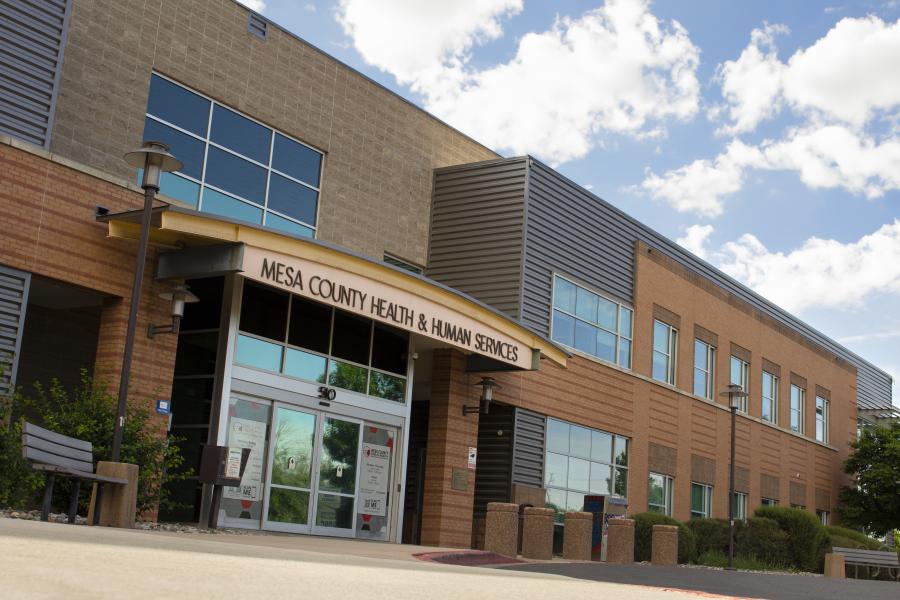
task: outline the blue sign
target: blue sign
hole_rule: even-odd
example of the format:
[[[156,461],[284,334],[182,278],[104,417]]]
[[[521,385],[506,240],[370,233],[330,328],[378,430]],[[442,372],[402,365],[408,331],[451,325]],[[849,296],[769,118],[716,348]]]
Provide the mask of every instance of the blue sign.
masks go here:
[[[156,405],[156,412],[160,414],[170,414],[171,410],[171,404],[170,400],[157,400]]]

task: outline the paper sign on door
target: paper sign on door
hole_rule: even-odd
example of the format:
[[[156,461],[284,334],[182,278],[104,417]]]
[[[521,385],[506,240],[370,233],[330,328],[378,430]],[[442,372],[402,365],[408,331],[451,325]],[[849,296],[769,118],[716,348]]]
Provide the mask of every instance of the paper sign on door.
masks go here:
[[[360,481],[359,500],[359,513],[377,516],[385,516],[388,486],[391,447],[372,444],[364,444],[362,455],[362,469]]]

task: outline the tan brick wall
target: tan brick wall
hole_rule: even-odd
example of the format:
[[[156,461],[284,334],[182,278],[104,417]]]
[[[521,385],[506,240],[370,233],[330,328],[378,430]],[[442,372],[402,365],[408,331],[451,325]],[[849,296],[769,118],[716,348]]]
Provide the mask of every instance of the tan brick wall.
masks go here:
[[[380,259],[385,251],[425,264],[433,168],[493,158],[497,155],[344,65],[270,24],[266,41],[247,32],[248,11],[231,0],[74,0],[69,34],[64,59],[52,141],[52,151],[122,177],[132,177],[120,157],[141,142],[151,70],[155,70],[326,152],[319,216],[319,238]]]

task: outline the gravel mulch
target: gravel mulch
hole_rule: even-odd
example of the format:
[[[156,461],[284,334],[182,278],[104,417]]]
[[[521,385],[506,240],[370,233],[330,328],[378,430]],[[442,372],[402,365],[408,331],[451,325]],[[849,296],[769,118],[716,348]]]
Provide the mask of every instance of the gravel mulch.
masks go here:
[[[201,529],[196,524],[174,523],[160,523],[145,521],[135,521],[135,529],[150,531],[160,531],[193,534],[212,534],[243,535],[260,534],[254,530],[222,528],[218,529]],[[6,518],[39,521],[41,514],[39,510],[18,510],[5,508],[0,510],[0,518]],[[56,513],[50,512],[48,522],[68,524],[68,516],[64,513]],[[76,519],[76,525],[87,525],[87,518],[79,515]]]

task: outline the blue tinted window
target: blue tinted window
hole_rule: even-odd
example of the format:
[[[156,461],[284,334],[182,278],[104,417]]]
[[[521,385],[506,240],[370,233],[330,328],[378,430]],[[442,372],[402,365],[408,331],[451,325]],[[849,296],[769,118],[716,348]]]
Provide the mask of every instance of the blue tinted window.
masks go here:
[[[156,75],[152,75],[151,80],[147,112],[202,137],[206,136],[208,123],[210,102],[198,95],[191,92]]]
[[[209,188],[204,188],[203,197],[202,211],[216,214],[230,218],[260,224],[262,220],[262,209],[223,194]]]
[[[324,357],[290,348],[286,348],[284,371],[286,375],[320,383],[325,383],[326,360]]]
[[[590,354],[596,354],[597,334],[597,329],[591,325],[579,320],[575,320],[574,348]]]
[[[318,152],[276,133],[272,163],[273,168],[316,187],[319,187],[320,168],[322,155]]]
[[[174,174],[165,172],[161,174],[160,183],[161,188],[160,192],[170,197],[181,201],[189,205],[193,208],[197,207],[200,186],[196,183]]]
[[[244,365],[256,368],[275,372],[279,372],[281,368],[282,347],[276,344],[260,340],[247,336],[239,335],[237,341],[235,356],[235,362]]]
[[[279,216],[273,213],[269,212],[266,217],[266,226],[271,228],[280,230],[297,235],[310,238],[314,237],[314,230],[310,228]]]
[[[317,199],[318,193],[314,190],[273,173],[270,178],[269,198],[267,208],[308,223],[315,223]]]
[[[267,165],[268,161],[271,139],[271,130],[217,104],[214,107],[210,135],[210,140],[242,154],[247,157]]]
[[[180,172],[195,178],[199,180],[201,178],[205,143],[197,139],[147,117],[145,124],[143,140],[160,141],[169,145],[171,154],[184,164]]]
[[[558,311],[553,311],[553,322],[552,326],[553,332],[553,340],[569,346],[574,346],[574,332],[575,318]]]
[[[262,205],[265,199],[266,171],[262,168],[231,154],[211,146],[208,151],[206,174],[206,183],[210,184],[249,200]]]

